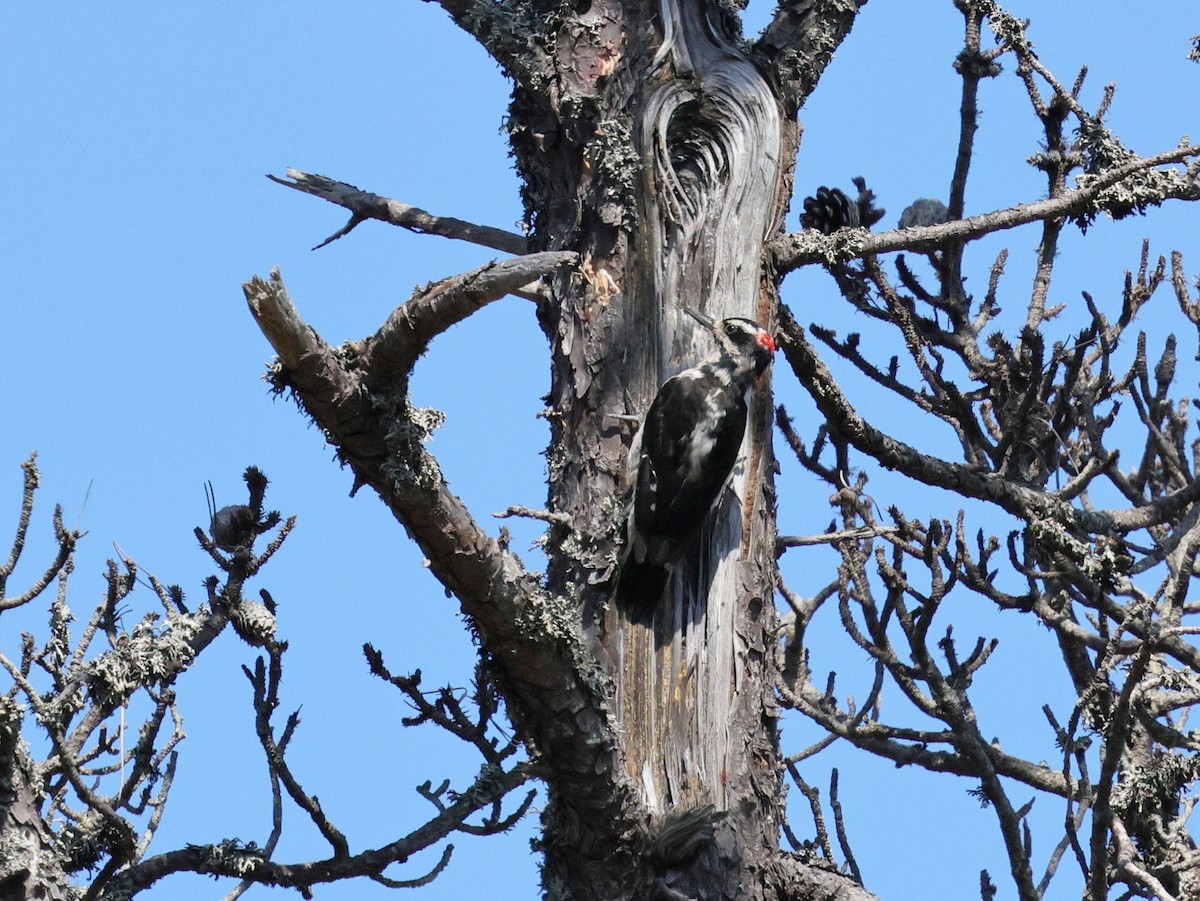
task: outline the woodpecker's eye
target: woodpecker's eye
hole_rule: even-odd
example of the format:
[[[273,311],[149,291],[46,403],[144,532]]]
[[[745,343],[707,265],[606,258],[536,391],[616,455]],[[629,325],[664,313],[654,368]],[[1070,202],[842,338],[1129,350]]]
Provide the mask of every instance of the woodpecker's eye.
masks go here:
[[[763,331],[763,332],[758,333],[757,340],[761,347],[772,353],[776,352],[777,346],[775,340],[768,332]]]

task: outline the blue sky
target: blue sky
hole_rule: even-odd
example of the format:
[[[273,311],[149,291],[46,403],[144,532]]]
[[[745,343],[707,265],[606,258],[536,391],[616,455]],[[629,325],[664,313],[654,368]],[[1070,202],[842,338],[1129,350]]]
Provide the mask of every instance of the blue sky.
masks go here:
[[[420,823],[430,810],[412,786],[449,777],[465,787],[478,764],[447,737],[398,726],[407,709],[366,671],[359,647],[370,639],[397,671],[421,667],[429,686],[467,683],[473,652],[456,613],[376,497],[347,497],[351,480],[292,404],[270,398],[260,377],[270,350],[246,313],[240,282],[278,264],[301,311],[331,342],[368,335],[417,284],[473,268],[494,255],[486,250],[369,223],[320,252],[308,250],[345,222],[339,210],[264,179],[293,165],[462,219],[514,229],[522,211],[501,128],[509,86],[479,48],[429,3],[211,4],[25,4],[9,9],[0,42],[0,159],[6,179],[0,222],[0,327],[4,392],[0,438],[0,527],[16,512],[22,459],[37,449],[45,485],[26,577],[40,565],[53,502],[87,533],[73,582],[75,611],[83,615],[102,595],[100,573],[115,541],[149,571],[199,597],[209,568],[190,531],[206,519],[202,484],[211,478],[220,504],[240,501],[244,466],[259,465],[274,481],[268,504],[299,517],[298,529],[260,581],[279,600],[281,633],[290,643],[284,705],[304,707],[292,762],[357,848],[377,844]],[[952,69],[961,22],[951,3],[891,3],[874,0],[805,110],[798,194],[864,174],[889,211],[885,226],[916,196],[945,196],[953,157],[959,91]],[[482,521],[511,504],[542,505],[545,425],[535,417],[548,381],[545,348],[527,302],[508,298],[442,337],[416,370],[414,398],[449,413],[432,445],[452,483]],[[1139,152],[1166,150],[1187,132],[1200,139],[1200,67],[1184,59],[1200,21],[1191,2],[1126,3],[1095,0],[1029,0],[1009,7],[1034,21],[1033,36],[1046,62],[1067,82],[1083,62],[1092,66],[1084,103],[1092,107],[1107,80],[1120,86],[1109,123]],[[831,761],[840,767],[851,834],[868,883],[891,901],[971,895],[983,865],[1004,876],[993,820],[957,783],[901,771],[838,749],[807,772],[822,784]],[[241,666],[252,651],[229,633],[181,683],[188,742],[159,849],[234,836],[263,841],[269,829],[269,799]],[[1095,226],[1085,243],[1070,235],[1054,295],[1065,302],[1086,289],[1111,306],[1145,235],[1156,254],[1184,250],[1190,274],[1200,273],[1200,211],[1178,205],[1144,219]],[[1020,84],[1009,74],[982,87],[980,150],[967,204],[972,213],[1041,196],[1044,186],[1023,160],[1038,145]],[[457,839],[455,861],[421,898],[471,898],[486,873],[488,896],[504,901],[536,895],[536,866],[528,848],[532,817],[509,838]],[[825,527],[825,492],[785,461],[783,531],[816,532]],[[921,808],[924,846],[946,849],[937,872],[911,873],[911,852],[887,835],[896,805]],[[1038,681],[1029,629],[980,612],[978,629],[1013,637],[1014,656],[997,655],[996,671]],[[1016,310],[1032,274],[1031,238],[1017,235],[976,251],[979,283],[1002,243],[1014,248],[1007,284]],[[802,323],[829,307],[833,286],[818,274],[800,273],[784,291]],[[227,888],[196,879],[169,882],[145,897],[186,901],[220,897]],[[294,809],[280,860],[323,852]],[[37,627],[40,608],[0,619],[0,647],[12,653],[19,630]],[[1023,738],[1022,709],[996,695],[997,725]],[[386,889],[367,884],[317,891],[321,899],[385,897]],[[1149,309],[1143,316],[1153,346],[1176,321]],[[782,371],[776,391],[800,415],[806,403]],[[807,723],[788,721],[784,741],[797,748],[813,737]],[[1182,333],[1181,360],[1191,365],[1196,337]],[[953,515],[952,501],[931,500],[931,513]],[[537,531],[510,523],[522,548]],[[752,4],[751,21],[762,22],[770,9]],[[398,876],[419,875],[429,855]]]

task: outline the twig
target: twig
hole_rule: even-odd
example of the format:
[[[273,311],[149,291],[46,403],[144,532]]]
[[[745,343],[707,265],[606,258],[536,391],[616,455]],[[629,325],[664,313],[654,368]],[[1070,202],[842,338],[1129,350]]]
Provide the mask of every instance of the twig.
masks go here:
[[[520,517],[543,521],[551,525],[565,526],[570,524],[571,519],[568,514],[561,512],[555,512],[543,509],[535,509],[520,505],[510,505],[505,511],[493,514],[494,518],[502,519]]]
[[[1081,531],[1097,533],[1112,532],[1125,533],[1164,522],[1200,498],[1200,479],[1180,490],[1133,509],[1123,510],[1082,510],[1056,500],[1045,493],[991,472],[980,472],[973,468],[935,458],[889,436],[871,425],[855,410],[786,307],[780,306],[781,347],[798,378],[808,389],[829,421],[830,427],[856,447],[876,459],[886,467],[896,469],[919,481],[993,503],[1024,520],[1047,517]]]
[[[269,667],[260,656],[253,672],[243,666],[244,672],[253,687],[253,701],[256,714],[256,731],[265,753],[270,772],[278,778],[294,803],[307,813],[314,824],[332,847],[335,857],[343,858],[349,856],[349,844],[344,834],[340,832],[325,813],[316,797],[304,791],[286,761],[283,749],[275,740],[271,716],[279,704],[278,692],[282,677],[282,648],[277,644],[269,648]],[[296,717],[294,713],[289,719],[289,731],[294,728]]]
[[[520,764],[508,772],[485,772],[471,789],[462,793],[457,801],[431,820],[407,835],[379,848],[348,856],[294,864],[277,863],[265,859],[261,853],[241,849],[225,851],[214,846],[194,845],[148,858],[121,874],[122,885],[135,892],[146,888],[172,873],[186,871],[218,876],[228,876],[305,890],[315,885],[358,876],[380,875],[391,864],[405,860],[455,831],[467,817],[533,778],[529,764]]]
[[[840,800],[838,789],[839,772],[836,767],[831,771],[830,796],[830,803],[834,816],[835,829],[845,862],[849,869],[852,877],[859,885],[863,884],[862,875],[854,855],[850,846],[844,820],[844,815]]]
[[[777,540],[777,546],[781,548],[801,547],[835,543],[846,540],[857,540],[874,538],[899,532],[897,526],[869,526],[842,530],[838,531],[806,536],[780,536]]]
[[[381,874],[372,874],[369,878],[376,882],[389,888],[418,888],[429,884],[444,871],[450,861],[454,848],[454,844],[447,844],[439,861],[430,871],[422,876],[409,880],[397,880],[386,877]]]
[[[800,775],[795,765],[789,761],[787,765],[788,771],[796,785],[808,800],[816,832],[815,842],[821,850],[824,857],[831,862],[836,860],[833,851],[820,801],[820,794],[817,788],[808,784]]]

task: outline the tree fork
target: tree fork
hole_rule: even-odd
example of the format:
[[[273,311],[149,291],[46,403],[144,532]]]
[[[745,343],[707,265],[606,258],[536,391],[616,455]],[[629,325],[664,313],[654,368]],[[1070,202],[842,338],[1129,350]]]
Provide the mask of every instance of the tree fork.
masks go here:
[[[663,0],[656,19],[608,0],[519,23],[529,41],[505,44],[515,22],[485,19],[515,12],[442,3],[505,67],[516,83],[507,126],[522,176],[532,254],[513,262],[570,253],[579,264],[547,272],[549,299],[534,290],[552,358],[548,596],[531,583],[513,555],[485,540],[442,483],[435,462],[417,441],[392,448],[389,436],[422,426],[407,400],[386,414],[362,406],[370,394],[404,395],[413,355],[383,353],[402,344],[390,331],[440,330],[497,294],[444,304],[451,316],[436,313],[440,290],[507,277],[482,270],[414,297],[368,342],[347,348],[361,363],[353,375],[290,309],[281,283],[246,285],[255,316],[281,355],[275,384],[292,388],[356,472],[356,483],[374,486],[431,559],[435,574],[458,595],[499,671],[510,714],[551,794],[544,815],[544,885],[550,898],[688,897],[788,898],[833,880],[847,897],[871,897],[843,876],[812,869],[777,848],[783,805],[775,711],[774,516],[769,389],[761,385],[734,483],[654,628],[628,625],[610,607],[631,424],[666,378],[712,351],[711,339],[679,325],[685,305],[718,317],[743,314],[773,328],[779,276],[763,264],[765,247],[781,234],[800,131],[792,116],[851,25],[860,2],[804,3],[787,9],[758,48],[745,49],[735,17],[710,0]],[[383,477],[394,462],[429,475],[438,490],[433,505]],[[379,212],[377,199],[327,180],[358,219]],[[809,56],[806,66],[776,49],[789,43]],[[563,620],[565,610],[579,614],[580,633]],[[565,682],[548,681],[565,664],[571,672]]]

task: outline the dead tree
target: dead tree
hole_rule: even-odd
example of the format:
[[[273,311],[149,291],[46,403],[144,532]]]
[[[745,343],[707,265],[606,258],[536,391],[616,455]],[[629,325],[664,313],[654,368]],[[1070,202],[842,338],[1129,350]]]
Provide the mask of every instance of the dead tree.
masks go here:
[[[64,784],[105,830],[88,832],[93,898],[124,897],[182,870],[300,888],[359,875],[398,885],[384,868],[456,830],[500,831],[526,808],[504,797],[535,777],[545,785],[543,885],[548,898],[868,898],[834,812],[844,863],[838,865],[816,794],[780,746],[777,725],[784,706],[799,709],[836,738],[899,763],[973,777],[996,816],[1021,901],[1039,899],[1069,854],[1094,901],[1117,887],[1163,899],[1195,897],[1197,851],[1186,830],[1197,740],[1179,719],[1195,703],[1200,660],[1192,643],[1187,593],[1200,543],[1186,409],[1169,396],[1177,364],[1174,341],[1152,367],[1144,337],[1123,372],[1118,361],[1135,315],[1169,274],[1143,258],[1115,321],[1092,302],[1072,340],[1049,341],[1047,293],[1062,230],[1200,197],[1199,147],[1188,143],[1145,158],[1126,148],[1104,123],[1110,96],[1093,111],[1042,65],[1020,21],[988,0],[955,0],[965,27],[955,66],[962,80],[962,128],[947,202],[928,222],[872,234],[873,195],[825,191],[803,232],[783,232],[801,134],[797,115],[866,0],[783,3],[759,39],[744,41],[735,8],[708,0],[661,0],[658,4],[440,1],[440,5],[497,60],[514,85],[507,127],[523,184],[527,235],[430,214],[330,178],[293,171],[279,181],[350,210],[334,241],[368,219],[484,245],[505,255],[492,265],[421,288],[367,339],[334,346],[306,324],[277,272],[244,285],[252,316],[277,353],[269,378],[316,422],[359,488],[371,488],[417,544],[480,640],[474,708],[448,692],[429,702],[416,676],[395,676],[373,649],[369,665],[419,708],[413,722],[433,722],[480,748],[485,768],[467,793],[426,790],[439,816],[380,852],[356,852],[285,763],[294,722],[272,726],[283,648],[261,615],[238,625],[241,581],[261,564],[252,539],[274,527],[252,482],[244,535],[220,540],[218,523],[200,538],[236,589],[214,583],[201,634],[229,622],[265,653],[250,675],[274,792],[304,809],[331,845],[328,859],[292,864],[273,861],[275,840],[149,853],[129,826],[129,799],[91,796],[65,726],[50,735],[64,771],[57,782],[27,780],[34,810]],[[778,331],[784,350],[775,378],[797,378],[824,419],[807,443],[760,383],[736,474],[650,625],[628,622],[611,602],[626,495],[625,457],[635,426],[660,383],[711,349],[680,312],[689,305],[711,316],[747,315]],[[549,343],[549,486],[546,509],[512,511],[546,521],[547,573],[533,573],[453,495],[425,441],[440,415],[412,404],[408,378],[431,339],[507,294],[527,299]],[[970,685],[994,647],[984,638],[963,656],[941,606],[950,591],[973,593],[1053,629],[1080,700],[1071,711],[1047,711],[1062,760],[1042,764],[1010,756],[984,736],[971,702]],[[1044,129],[1047,197],[987,214],[966,215],[980,85],[1000,75],[1010,65]],[[1023,322],[1000,331],[1002,255],[981,298],[965,290],[972,241],[1021,225],[1040,229],[1039,269]],[[827,268],[848,308],[885,328],[904,352],[882,362],[820,321],[805,329],[779,295],[786,274],[812,264]],[[1022,524],[1009,536],[991,537],[966,522],[921,521],[890,500],[881,511],[863,489],[878,466],[998,510]],[[780,538],[775,531],[773,420],[802,464],[831,487],[838,520],[827,534]],[[933,452],[886,433],[861,415],[817,346],[954,434],[956,453]],[[811,672],[804,637],[813,617],[832,608],[873,663],[872,696],[856,706]],[[1060,851],[1035,873],[1025,804],[1013,800],[1013,784],[1056,798],[1066,807]],[[813,543],[833,544],[843,560],[824,588],[805,598],[781,584],[778,556]],[[785,773],[813,800],[817,838],[800,842],[784,820]],[[888,678],[936,728],[883,722],[873,702]],[[1110,447],[1121,398],[1127,398],[1145,441],[1131,470]],[[6,667],[41,725],[56,723],[21,663]],[[1178,256],[1169,277],[1186,317],[1200,319]],[[504,747],[485,728],[502,701],[517,740]],[[1123,506],[1098,506],[1091,497],[1105,482]],[[170,680],[142,682],[167,706]],[[778,588],[793,610],[782,627],[774,603]],[[98,698],[97,724],[123,702]]]

